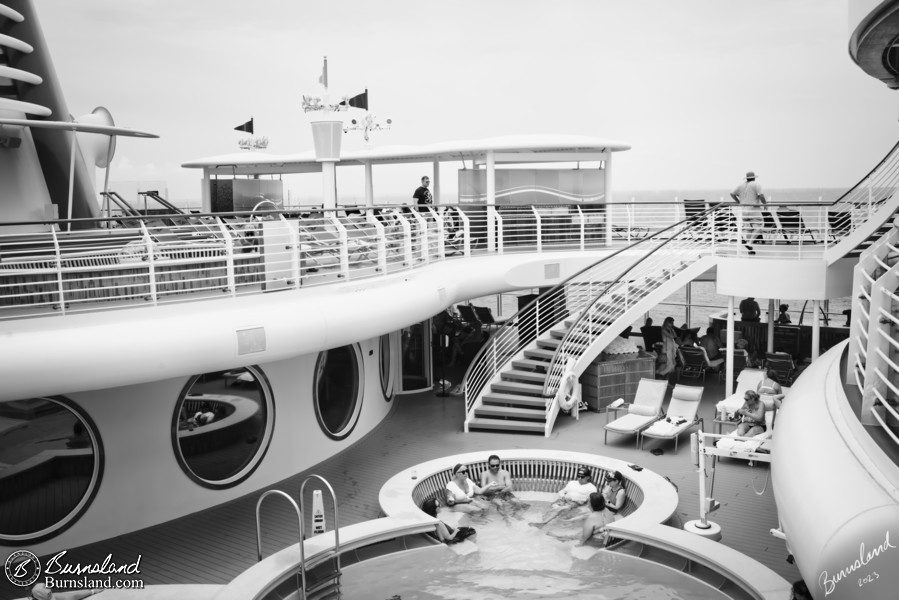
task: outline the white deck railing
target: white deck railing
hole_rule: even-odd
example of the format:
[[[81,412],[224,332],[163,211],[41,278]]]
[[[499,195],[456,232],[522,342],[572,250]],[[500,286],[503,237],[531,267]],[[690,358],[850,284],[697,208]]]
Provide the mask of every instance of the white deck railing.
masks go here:
[[[626,246],[663,231],[697,208],[677,203],[618,203],[529,206],[445,205],[419,212],[400,207],[357,207],[329,210],[133,216],[104,219],[0,224],[0,320],[59,315],[273,292],[378,276],[417,268],[452,257],[521,252],[599,250]],[[778,252],[760,253],[758,257],[815,252],[849,233],[852,227],[829,227],[824,213],[847,213],[840,223],[858,224],[878,203],[847,198],[843,206],[811,204],[771,207],[770,224],[764,235],[777,244]],[[742,220],[739,211],[724,204],[708,216],[710,235],[723,253],[741,253]]]

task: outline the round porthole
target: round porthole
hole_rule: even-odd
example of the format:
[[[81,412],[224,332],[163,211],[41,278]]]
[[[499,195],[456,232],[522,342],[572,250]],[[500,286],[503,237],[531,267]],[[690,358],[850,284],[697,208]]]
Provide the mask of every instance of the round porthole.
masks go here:
[[[343,439],[349,435],[357,422],[361,406],[362,359],[358,345],[349,345],[325,351],[319,354],[315,369],[314,392],[314,403],[317,420],[324,433],[333,439]]]
[[[270,442],[274,421],[274,408],[270,387],[263,373],[256,367],[244,367],[231,370],[214,372],[192,377],[179,398],[173,418],[172,432],[175,454],[183,470],[195,481],[203,486],[218,489],[234,486],[247,478],[261,462]]]
[[[86,510],[96,493],[102,476],[104,459],[101,441],[92,420],[75,404],[62,397],[44,397],[0,403],[0,487],[0,544],[21,545],[25,542],[34,543],[51,538],[74,523]]]
[[[392,401],[394,394],[394,381],[392,365],[391,341],[389,333],[380,337],[379,344],[379,374],[381,387],[384,398],[388,402]]]

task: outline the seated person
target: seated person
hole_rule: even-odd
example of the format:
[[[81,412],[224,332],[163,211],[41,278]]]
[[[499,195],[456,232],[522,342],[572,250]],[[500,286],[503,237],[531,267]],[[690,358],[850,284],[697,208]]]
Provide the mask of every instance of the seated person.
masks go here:
[[[588,501],[592,511],[585,518],[579,531],[547,532],[547,534],[562,540],[579,539],[579,545],[584,545],[592,541],[600,546],[605,546],[608,535],[605,526],[614,520],[614,515],[610,512],[602,494],[598,492],[589,494]]]
[[[760,398],[758,393],[752,390],[746,390],[744,397],[744,403],[742,407],[736,411],[735,415],[742,416],[742,421],[739,425],[736,431],[738,436],[747,437],[753,437],[766,431],[765,418],[765,408]]]
[[[564,488],[558,492],[559,499],[554,502],[544,516],[543,521],[534,525],[543,526],[557,518],[564,511],[571,512],[573,508],[575,511],[586,504],[590,494],[598,491],[596,487],[591,480],[591,470],[585,466],[581,466],[577,472],[577,479],[568,482]]]
[[[781,408],[783,398],[785,397],[776,372],[772,369],[768,369],[765,378],[759,384],[757,389],[758,393],[772,396],[774,404],[777,409]]]
[[[789,305],[785,304],[781,304],[779,307],[779,314],[775,322],[777,324],[790,324],[791,320],[787,312],[789,309]]]
[[[619,512],[623,509],[626,502],[626,492],[623,486],[623,477],[619,471],[614,471],[609,474],[605,484],[602,490],[602,495],[604,499],[605,508],[613,515],[616,520],[620,517]]]
[[[454,529],[440,520],[434,532],[429,532],[428,535],[446,544],[454,544],[460,542],[476,533],[473,528],[460,526],[458,529]],[[435,498],[430,498],[423,503],[422,509],[425,513],[434,518],[437,518],[437,512],[439,505],[439,501]]]
[[[679,336],[677,341],[679,345],[684,346],[693,346],[697,341],[694,335],[694,332],[690,329],[688,324],[684,323],[678,330]]]
[[[488,506],[484,500],[478,498],[474,498],[475,494],[484,494],[485,490],[495,486],[492,483],[485,488],[480,487],[468,478],[468,466],[461,464],[456,464],[452,470],[453,478],[446,484],[446,505],[462,512],[470,512],[473,510],[482,510]]]
[[[513,487],[510,472],[503,468],[499,456],[494,454],[488,458],[488,470],[481,472],[480,483],[485,499],[492,501],[497,507],[500,513],[504,514],[507,504],[512,508],[524,508],[524,504],[519,501],[513,493]]]
[[[713,330],[710,326],[706,331],[706,334],[700,338],[698,344],[705,349],[709,360],[711,361],[717,359],[720,353],[720,349],[723,347],[718,336],[714,335]]]
[[[756,322],[760,321],[760,315],[761,313],[759,305],[753,297],[748,297],[740,302],[739,308],[741,315],[741,320],[745,322]]]

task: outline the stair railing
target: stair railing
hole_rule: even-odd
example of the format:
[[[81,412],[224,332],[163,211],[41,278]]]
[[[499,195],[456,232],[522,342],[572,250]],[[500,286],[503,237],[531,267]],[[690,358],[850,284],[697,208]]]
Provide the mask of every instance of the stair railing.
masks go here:
[[[597,296],[619,280],[631,260],[640,261],[674,239],[682,239],[688,231],[693,231],[693,243],[683,246],[684,258],[700,249],[707,251],[714,247],[716,238],[709,232],[725,223],[732,223],[730,205],[720,205],[696,217],[682,220],[613,253],[588,266],[528,304],[513,316],[489,338],[472,361],[465,376],[466,421],[471,418],[476,402],[485,388],[505,366],[526,347],[568,315],[579,313],[594,303]],[[544,395],[549,394],[550,389],[544,386]]]
[[[570,359],[579,360],[601,334],[610,328],[623,329],[626,325],[618,321],[632,306],[696,261],[714,251],[715,222],[719,220],[719,213],[730,213],[731,207],[718,205],[683,221],[672,231],[673,235],[655,246],[648,253],[639,255],[635,261],[600,289],[590,291],[592,295],[583,305],[583,309],[579,311],[556,349],[547,369],[547,376],[544,383],[543,395],[547,400],[547,411],[551,408],[549,400],[555,395]]]

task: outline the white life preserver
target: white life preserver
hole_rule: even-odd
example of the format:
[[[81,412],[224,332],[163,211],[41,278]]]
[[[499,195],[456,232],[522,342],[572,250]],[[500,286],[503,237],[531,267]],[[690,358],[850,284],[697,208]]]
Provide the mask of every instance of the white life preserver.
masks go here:
[[[559,388],[557,392],[557,398],[561,410],[568,412],[577,407],[578,403],[577,375],[570,370],[566,370],[562,377]]]

